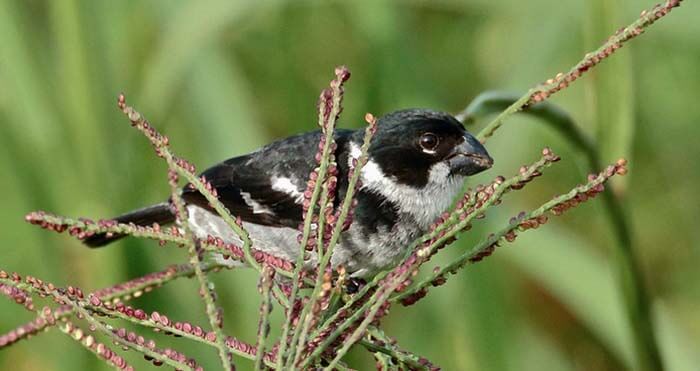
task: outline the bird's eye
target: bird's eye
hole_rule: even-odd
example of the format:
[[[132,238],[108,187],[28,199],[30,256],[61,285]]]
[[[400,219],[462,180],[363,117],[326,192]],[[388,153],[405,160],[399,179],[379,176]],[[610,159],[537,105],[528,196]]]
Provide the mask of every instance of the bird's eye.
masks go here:
[[[420,137],[419,142],[420,146],[426,151],[430,151],[434,150],[437,146],[439,142],[439,138],[434,134],[430,133],[425,133]]]

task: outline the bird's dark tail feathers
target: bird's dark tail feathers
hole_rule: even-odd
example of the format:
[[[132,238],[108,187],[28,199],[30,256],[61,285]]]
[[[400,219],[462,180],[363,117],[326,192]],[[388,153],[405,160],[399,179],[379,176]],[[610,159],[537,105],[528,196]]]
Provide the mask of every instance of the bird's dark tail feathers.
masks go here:
[[[171,223],[175,221],[175,217],[172,213],[168,203],[164,202],[130,212],[113,219],[120,223],[132,223],[139,226],[149,226],[154,223],[163,224]],[[89,247],[94,248],[104,246],[125,236],[121,234],[115,234],[109,235],[102,233],[90,236],[82,241]]]

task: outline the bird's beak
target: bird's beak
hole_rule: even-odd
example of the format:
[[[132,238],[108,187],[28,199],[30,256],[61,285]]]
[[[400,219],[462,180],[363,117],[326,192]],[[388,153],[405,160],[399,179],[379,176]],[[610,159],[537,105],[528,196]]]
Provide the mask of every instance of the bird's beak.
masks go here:
[[[478,140],[469,134],[465,134],[463,142],[456,146],[446,158],[449,166],[451,174],[456,175],[470,176],[481,172],[490,168],[493,164],[493,160],[484,147]]]

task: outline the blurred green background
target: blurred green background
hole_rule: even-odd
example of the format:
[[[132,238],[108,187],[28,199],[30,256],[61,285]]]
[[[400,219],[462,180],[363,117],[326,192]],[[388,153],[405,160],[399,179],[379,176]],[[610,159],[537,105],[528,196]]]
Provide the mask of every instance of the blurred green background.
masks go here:
[[[48,233],[22,222],[25,212],[40,209],[71,216],[108,217],[167,197],[166,167],[115,107],[119,91],[171,139],[174,150],[203,168],[222,159],[245,153],[271,140],[315,128],[317,95],[329,82],[334,66],[346,63],[354,74],[347,86],[341,127],[361,127],[365,111],[380,114],[407,107],[428,107],[457,113],[478,93],[491,89],[521,92],[571,66],[614,31],[630,22],[654,1],[591,0],[353,1],[119,1],[0,1],[0,195],[0,268],[94,290],[186,260],[184,251],[130,239],[103,250],[88,250],[69,236]],[[700,106],[696,98],[700,83],[699,3],[688,1],[552,101],[571,113],[579,125],[598,141],[604,163],[629,158],[631,173],[613,188],[624,200],[644,276],[653,301],[653,318],[667,370],[700,370],[700,242],[695,224],[699,219]],[[632,370],[638,367],[613,265],[614,238],[599,199],[524,235],[482,263],[468,268],[415,306],[395,309],[385,321],[387,332],[408,349],[421,354],[447,370]],[[497,165],[473,183],[516,172],[519,165],[535,160],[546,145],[565,159],[526,189],[512,195],[435,261],[444,262],[507,221],[509,216],[536,205],[582,181],[586,172],[567,143],[535,119],[512,117],[487,145]],[[105,370],[108,366],[54,329],[48,333],[0,352],[0,370]],[[226,313],[226,332],[254,342],[258,301],[253,273],[242,270],[215,276]],[[138,307],[165,310],[173,319],[206,323],[194,282],[178,282],[137,300]],[[0,331],[5,332],[33,317],[8,300],[0,300]],[[172,344],[211,368],[218,362],[215,350],[165,338],[159,344]],[[357,369],[373,367],[370,354],[361,350],[352,353]],[[151,367],[128,352],[128,359],[138,368]],[[250,362],[239,361],[240,370],[250,368]]]

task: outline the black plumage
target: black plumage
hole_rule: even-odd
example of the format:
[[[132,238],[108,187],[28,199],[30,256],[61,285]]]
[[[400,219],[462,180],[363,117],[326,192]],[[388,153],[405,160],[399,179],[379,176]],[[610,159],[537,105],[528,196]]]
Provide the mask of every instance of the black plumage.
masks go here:
[[[463,177],[482,171],[491,166],[492,161],[485,149],[449,114],[427,110],[402,110],[383,117],[378,121],[378,129],[369,151],[370,161],[363,171],[363,187],[358,191],[354,223],[357,227],[345,237],[347,247],[362,250],[362,245],[372,245],[400,229],[405,237],[420,233],[427,225],[453,197]],[[315,156],[321,136],[319,130],[286,138],[267,145],[252,153],[229,159],[206,170],[202,174],[216,189],[221,201],[231,212],[250,226],[269,226],[253,238],[264,242],[272,239],[265,234],[275,234],[277,230],[292,230],[302,223],[302,196],[310,172],[317,166]],[[339,130],[335,132],[337,147],[335,155],[339,170],[338,200],[342,199],[346,190],[349,156],[356,156],[365,130]],[[169,223],[174,219],[167,202],[116,217],[118,222],[144,225]],[[188,205],[197,206],[214,214],[205,198],[196,190],[185,185],[181,195]],[[103,246],[121,236],[94,235],[84,241],[90,247]],[[434,204],[423,197],[438,197]],[[358,262],[355,270],[362,268]]]

